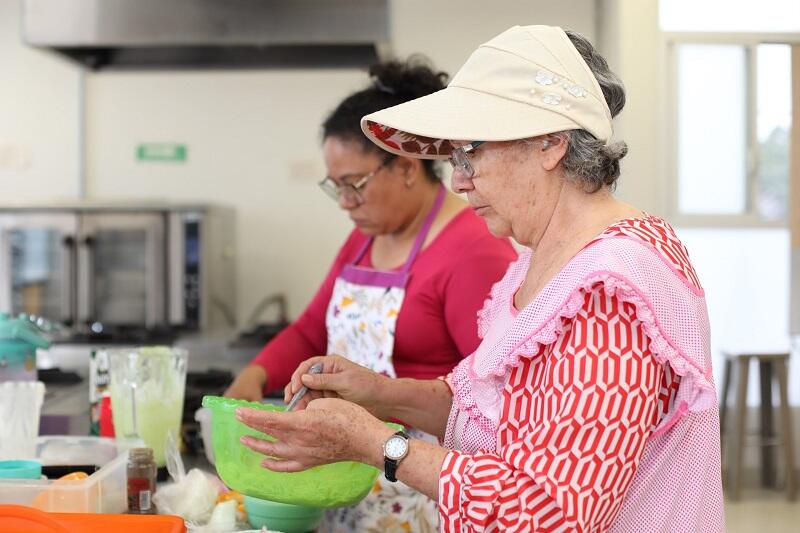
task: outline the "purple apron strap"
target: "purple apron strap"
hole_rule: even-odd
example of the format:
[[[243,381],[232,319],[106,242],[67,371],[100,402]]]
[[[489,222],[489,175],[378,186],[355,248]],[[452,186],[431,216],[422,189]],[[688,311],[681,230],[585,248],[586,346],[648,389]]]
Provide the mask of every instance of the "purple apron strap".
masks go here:
[[[422,226],[418,234],[413,247],[402,270],[404,272],[409,272],[412,265],[419,253],[434,221],[445,199],[446,191],[443,185],[441,185],[435,201]]]
[[[362,259],[366,253],[373,241],[375,237],[369,237],[365,242],[358,253],[355,257],[350,264],[353,265],[357,265]]]

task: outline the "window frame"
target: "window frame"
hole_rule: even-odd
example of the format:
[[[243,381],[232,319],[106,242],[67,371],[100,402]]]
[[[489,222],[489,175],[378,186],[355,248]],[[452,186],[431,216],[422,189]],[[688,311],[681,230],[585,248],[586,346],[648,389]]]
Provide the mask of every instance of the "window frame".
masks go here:
[[[666,130],[664,137],[666,146],[664,164],[669,185],[665,190],[668,213],[674,225],[690,227],[787,227],[789,223],[788,216],[777,220],[763,218],[757,211],[758,193],[758,166],[760,149],[757,132],[757,46],[763,44],[800,45],[800,34],[790,33],[762,33],[676,32],[662,32],[662,49],[665,62],[664,92],[667,96],[663,123]],[[745,91],[747,148],[745,182],[745,211],[740,214],[693,214],[681,212],[679,207],[678,144],[678,46],[692,44],[719,45],[741,45],[745,52],[745,75],[748,83]],[[792,91],[792,101],[798,101],[795,97],[800,95],[800,88],[794,87]],[[791,180],[791,174],[786,179]]]

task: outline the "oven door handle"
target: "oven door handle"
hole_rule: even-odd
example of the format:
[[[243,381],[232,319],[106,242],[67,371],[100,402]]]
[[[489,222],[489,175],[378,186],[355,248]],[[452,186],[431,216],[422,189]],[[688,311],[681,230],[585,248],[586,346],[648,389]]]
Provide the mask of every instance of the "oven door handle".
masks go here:
[[[95,278],[94,274],[95,264],[95,249],[96,239],[91,235],[87,235],[82,239],[81,243],[85,250],[85,256],[86,260],[84,265],[85,277],[82,289],[85,295],[85,304],[86,314],[83,318],[87,326],[91,327],[96,320],[95,313],[96,313],[95,304]]]
[[[62,289],[62,312],[61,321],[66,327],[71,327],[75,324],[76,304],[76,289],[77,277],[76,273],[77,257],[76,241],[74,235],[65,235],[62,240],[63,251],[62,260],[62,270],[63,274]]]

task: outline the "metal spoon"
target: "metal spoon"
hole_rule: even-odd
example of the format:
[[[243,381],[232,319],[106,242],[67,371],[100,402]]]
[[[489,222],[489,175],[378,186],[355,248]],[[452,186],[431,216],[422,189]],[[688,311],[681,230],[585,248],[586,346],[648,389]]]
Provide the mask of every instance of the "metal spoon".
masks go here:
[[[287,412],[292,411],[296,405],[304,395],[308,392],[308,388],[304,385],[292,398],[285,410]],[[323,363],[318,363],[309,368],[308,374],[314,375],[322,373],[323,367]]]

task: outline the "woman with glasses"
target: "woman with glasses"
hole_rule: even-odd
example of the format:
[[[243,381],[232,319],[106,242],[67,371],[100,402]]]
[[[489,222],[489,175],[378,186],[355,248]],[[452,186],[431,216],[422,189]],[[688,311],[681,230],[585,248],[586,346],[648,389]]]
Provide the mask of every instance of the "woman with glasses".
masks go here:
[[[491,236],[482,220],[459,198],[445,190],[432,161],[388,154],[363,136],[359,122],[363,115],[441,90],[446,74],[436,73],[416,59],[406,63],[386,63],[370,68],[371,85],[345,98],[323,123],[323,153],[327,174],[319,186],[343,209],[355,225],[309,306],[295,322],[263,348],[251,364],[242,371],[225,394],[229,396],[259,401],[266,392],[283,389],[300,363],[312,355],[337,353],[386,377],[430,379],[445,375],[464,357],[473,352],[479,342],[474,318],[492,285],[517,256],[509,241]],[[377,491],[358,509],[332,512],[327,523],[332,530],[386,530],[380,523],[409,523],[414,530],[437,527],[438,519],[434,503],[415,492],[391,486],[388,493]],[[420,438],[436,439],[418,432]]]
[[[463,192],[494,235],[512,237],[526,249],[492,291],[478,317],[481,345],[444,380],[389,380],[337,356],[307,361],[296,370],[286,392],[290,395],[304,384],[312,390],[302,411],[278,414],[239,408],[238,419],[279,439],[272,443],[245,437],[244,443],[267,456],[262,466],[279,471],[294,471],[345,459],[371,464],[438,501],[443,531],[722,531],[724,527],[720,474],[719,426],[709,351],[709,327],[703,291],[683,245],[667,222],[615,199],[612,194],[627,147],[612,139],[612,119],[625,105],[625,89],[587,39],[553,26],[513,27],[478,48],[444,91],[368,115],[361,122],[366,136],[390,153],[413,157],[452,160],[454,191]],[[380,420],[393,416],[441,438],[442,446],[387,428]],[[324,362],[324,374],[307,375],[309,364]]]

